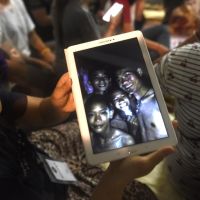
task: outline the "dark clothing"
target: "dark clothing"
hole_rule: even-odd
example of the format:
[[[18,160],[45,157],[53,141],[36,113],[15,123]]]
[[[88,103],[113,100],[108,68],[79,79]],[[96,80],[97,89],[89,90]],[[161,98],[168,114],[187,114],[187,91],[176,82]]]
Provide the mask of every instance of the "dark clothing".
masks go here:
[[[39,9],[45,9],[48,15],[50,15],[52,0],[23,0],[26,7],[30,15],[36,26],[36,31],[38,34],[45,42],[54,40],[53,31],[53,26],[51,25],[47,26],[43,26],[41,25],[37,22],[32,14],[32,11]]]
[[[65,72],[67,71],[66,63],[64,53],[64,48],[81,43],[86,42],[100,38],[100,34],[97,27],[95,22],[91,14],[87,9],[82,7],[80,2],[78,1],[80,0],[70,0],[63,9],[62,18],[60,19],[58,15],[59,10],[54,5],[52,11],[54,22],[55,35],[56,43],[56,68],[55,70],[59,76]],[[60,24],[58,24],[56,19],[60,20]]]
[[[143,30],[142,31],[143,34],[145,38],[149,39],[153,41],[155,41],[163,45],[164,45],[169,48],[170,46],[170,34],[168,30],[168,27],[166,25],[160,24],[161,25],[156,25],[145,29]]]
[[[0,92],[0,97],[2,105],[2,111],[0,117],[0,189],[0,195],[1,199],[6,200],[64,200],[64,191],[65,187],[62,185],[51,183],[42,165],[38,163],[36,153],[36,149],[27,139],[27,135],[21,131],[16,129],[14,123],[15,119],[19,117],[24,113],[26,106],[26,98],[24,95],[20,95],[16,93],[9,94],[4,92]]]

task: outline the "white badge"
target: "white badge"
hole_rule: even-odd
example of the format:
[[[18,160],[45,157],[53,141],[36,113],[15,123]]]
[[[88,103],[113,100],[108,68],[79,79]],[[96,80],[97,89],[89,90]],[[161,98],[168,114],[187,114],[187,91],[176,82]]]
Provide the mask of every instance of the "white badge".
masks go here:
[[[51,172],[58,181],[75,182],[77,181],[73,174],[69,168],[66,162],[57,161],[48,159],[45,159],[46,162],[49,167],[49,170],[51,170]]]

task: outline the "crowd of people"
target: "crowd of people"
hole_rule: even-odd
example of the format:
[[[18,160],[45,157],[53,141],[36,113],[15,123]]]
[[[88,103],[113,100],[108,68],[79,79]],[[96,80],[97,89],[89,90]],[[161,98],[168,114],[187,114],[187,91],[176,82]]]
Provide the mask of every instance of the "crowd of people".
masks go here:
[[[117,2],[124,4],[124,10],[117,16],[113,17],[103,33],[99,29],[99,19],[107,1],[103,0],[56,0],[52,1],[44,0],[31,1],[25,0],[0,0],[0,138],[0,198],[6,200],[23,199],[30,200],[99,199],[119,199],[156,200],[156,197],[148,187],[134,180],[147,174],[162,160],[168,155],[165,163],[167,167],[171,178],[177,188],[186,199],[193,200],[199,200],[200,196],[198,191],[200,178],[199,165],[200,156],[199,151],[200,146],[199,137],[199,118],[200,87],[199,83],[200,25],[197,15],[191,15],[192,22],[189,27],[192,31],[187,32],[187,39],[180,46],[170,50],[169,42],[170,34],[169,24],[178,25],[172,30],[177,30],[181,23],[188,28],[188,22],[176,17],[174,21],[170,19],[177,7],[192,6],[192,0],[163,1],[166,14],[162,24],[145,30],[145,19],[143,15],[144,1],[114,0],[110,3]],[[139,28],[143,32],[152,60],[155,64],[155,70],[163,92],[175,98],[174,112],[178,123],[176,131],[179,142],[176,147],[165,147],[147,155],[130,157],[110,163],[106,171],[98,166],[89,166],[86,162],[78,127],[74,114],[75,108],[71,87],[71,81],[67,72],[67,66],[64,55],[64,49],[71,45],[89,41],[119,33],[132,31]],[[92,73],[90,79],[91,85],[84,91],[88,94],[86,101],[88,116],[88,120],[93,136],[95,132],[99,136],[94,139],[95,152],[116,148],[129,145],[159,138],[166,135],[155,123],[151,121],[153,113],[146,109],[152,103],[157,106],[153,91],[141,82],[141,78],[136,73],[129,70],[116,70],[112,75],[105,70],[99,69]],[[62,159],[69,160],[69,166],[74,165],[72,170],[78,182],[70,184],[66,179],[65,184],[59,182],[47,169],[44,159],[51,160],[55,165],[56,161],[44,149],[36,147],[29,139],[31,132],[62,124],[67,126],[71,123],[75,124],[75,134],[68,134],[71,129],[67,130],[64,140],[68,141],[65,154]],[[138,135],[138,131],[141,122],[155,130],[153,133],[145,131]],[[131,21],[131,5],[136,5],[135,22]],[[97,126],[95,118],[97,116],[102,119],[102,124]],[[139,115],[141,109],[149,111],[143,116]],[[115,138],[104,143],[103,139],[110,136]],[[108,91],[111,97],[107,102],[104,97]],[[144,105],[140,104],[142,97],[148,98]],[[116,88],[110,87],[116,79],[118,84]],[[126,86],[127,80],[131,80],[131,87]],[[142,92],[137,89],[138,84],[142,88]],[[89,9],[96,4],[95,10]],[[196,5],[194,12],[199,13]],[[102,132],[107,133],[105,137]],[[122,109],[122,105],[127,107]]]

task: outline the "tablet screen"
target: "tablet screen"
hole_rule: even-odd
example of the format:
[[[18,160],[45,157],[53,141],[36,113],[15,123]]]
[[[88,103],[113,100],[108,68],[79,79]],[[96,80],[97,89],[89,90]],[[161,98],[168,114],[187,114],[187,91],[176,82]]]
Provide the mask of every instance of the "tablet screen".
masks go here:
[[[82,50],[74,52],[74,57],[78,72],[78,76],[81,88],[90,136],[93,152],[95,154],[109,151],[132,145],[136,145],[162,139],[168,137],[168,136],[156,96],[140,46],[137,38],[132,38],[126,40]]]

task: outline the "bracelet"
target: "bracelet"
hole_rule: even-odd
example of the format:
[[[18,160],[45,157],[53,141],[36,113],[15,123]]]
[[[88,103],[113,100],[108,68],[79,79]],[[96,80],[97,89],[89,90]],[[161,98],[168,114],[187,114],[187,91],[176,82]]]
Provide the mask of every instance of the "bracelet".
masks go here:
[[[47,47],[43,49],[40,53],[41,55],[45,55],[46,53],[52,51]]]

